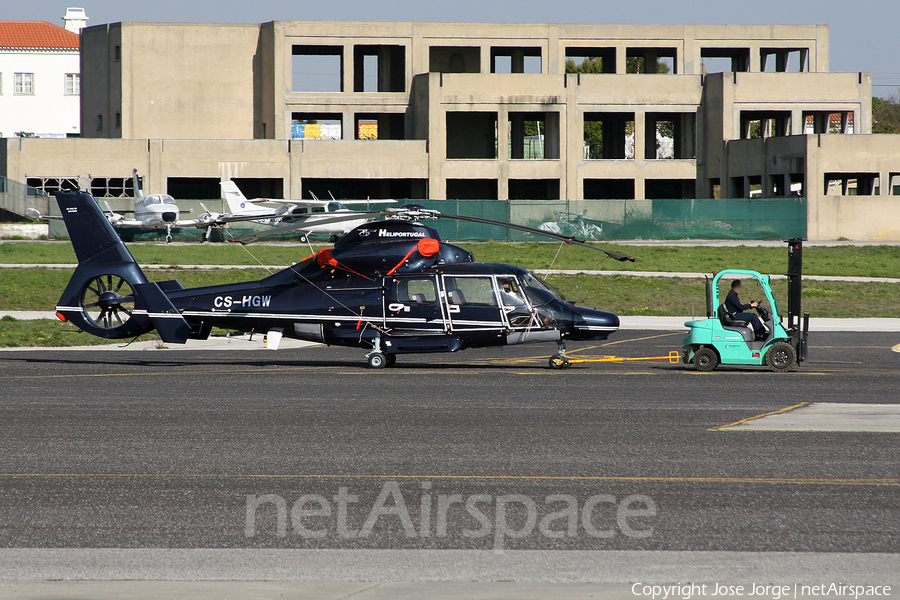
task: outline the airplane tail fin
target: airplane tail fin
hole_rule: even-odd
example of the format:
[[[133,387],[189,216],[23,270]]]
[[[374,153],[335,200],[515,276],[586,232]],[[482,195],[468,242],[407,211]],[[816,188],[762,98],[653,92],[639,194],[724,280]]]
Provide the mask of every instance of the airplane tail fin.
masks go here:
[[[56,193],[56,199],[68,231],[79,264],[62,295],[57,307],[58,317],[95,336],[112,339],[130,338],[156,329],[164,341],[170,343],[185,343],[191,332],[190,327],[168,298],[160,284],[149,281],[90,193],[78,191],[61,191]]]
[[[223,199],[227,202],[229,212],[234,215],[245,213],[249,207],[246,197],[232,180],[220,182]]]
[[[139,199],[144,197],[143,190],[142,192],[139,175],[137,169],[133,169],[133,183],[135,198]]]

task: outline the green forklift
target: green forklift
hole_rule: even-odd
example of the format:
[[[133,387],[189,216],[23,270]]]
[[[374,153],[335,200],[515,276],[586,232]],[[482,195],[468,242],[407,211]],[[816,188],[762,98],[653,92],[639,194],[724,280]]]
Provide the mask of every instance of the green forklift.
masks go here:
[[[715,274],[712,280],[706,279],[707,318],[684,323],[690,330],[683,342],[683,363],[694,365],[697,370],[706,372],[714,370],[718,365],[743,365],[766,366],[777,372],[787,372],[807,359],[809,313],[801,313],[802,277],[802,239],[796,238],[787,241],[789,250],[788,271],[788,321],[785,325],[772,292],[769,276],[748,270],[729,269]],[[757,341],[751,323],[737,320],[726,311],[719,294],[719,283],[722,278],[755,279],[760,285],[770,308],[766,308],[761,300],[756,309],[769,332],[765,339]]]

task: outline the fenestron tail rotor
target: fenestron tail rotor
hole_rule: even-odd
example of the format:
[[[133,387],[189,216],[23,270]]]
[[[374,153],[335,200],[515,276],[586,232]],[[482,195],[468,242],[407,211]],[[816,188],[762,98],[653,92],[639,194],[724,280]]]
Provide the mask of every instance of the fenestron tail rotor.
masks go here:
[[[118,275],[112,274],[105,274],[93,278],[87,281],[82,292],[81,302],[85,317],[89,323],[101,329],[112,331],[121,328],[126,330],[126,324],[133,316],[135,301],[133,289],[126,279]]]

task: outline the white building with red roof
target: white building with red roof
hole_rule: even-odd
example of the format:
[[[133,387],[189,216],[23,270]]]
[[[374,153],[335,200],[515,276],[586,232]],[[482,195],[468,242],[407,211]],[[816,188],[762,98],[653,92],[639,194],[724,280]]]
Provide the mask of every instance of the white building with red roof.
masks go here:
[[[0,21],[0,138],[22,135],[40,137],[70,137],[80,135],[80,27],[84,26],[86,19],[83,9],[68,9],[64,28],[45,21]]]

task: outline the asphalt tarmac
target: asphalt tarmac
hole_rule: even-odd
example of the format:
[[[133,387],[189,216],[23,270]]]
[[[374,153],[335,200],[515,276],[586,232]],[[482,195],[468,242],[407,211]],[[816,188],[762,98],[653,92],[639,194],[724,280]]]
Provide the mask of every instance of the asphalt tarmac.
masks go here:
[[[0,550],[0,561],[26,549],[183,549],[484,550],[516,557],[514,550],[717,552],[849,553],[895,564],[900,550],[900,434],[876,432],[794,432],[712,429],[805,402],[900,404],[900,353],[892,351],[899,334],[813,333],[809,361],[792,373],[776,374],[761,368],[724,367],[706,375],[667,361],[581,364],[559,372],[546,367],[553,345],[478,350],[449,355],[401,356],[393,369],[367,370],[360,350],[315,347],[277,352],[214,352],[169,350],[121,353],[56,351],[0,354]],[[629,330],[605,342],[569,346],[573,356],[657,356],[680,347],[682,333]],[[558,580],[579,580],[578,574],[562,573]],[[541,580],[554,581],[554,573],[539,573]]]

